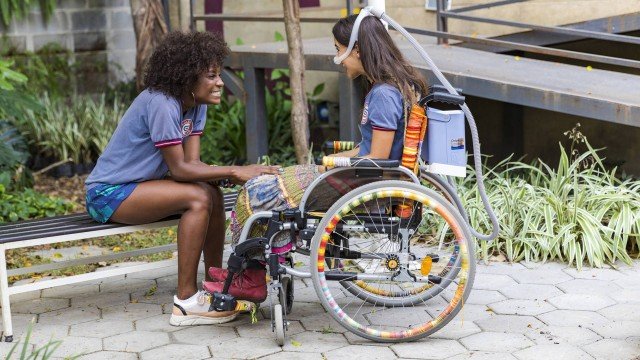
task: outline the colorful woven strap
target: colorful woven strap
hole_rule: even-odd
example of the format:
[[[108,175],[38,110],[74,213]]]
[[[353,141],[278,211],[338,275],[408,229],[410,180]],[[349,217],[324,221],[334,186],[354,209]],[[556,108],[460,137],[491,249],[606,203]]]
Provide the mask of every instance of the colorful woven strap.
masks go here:
[[[418,169],[418,159],[422,144],[426,131],[428,120],[424,108],[416,104],[413,104],[406,125],[403,152],[401,160],[401,165],[417,173]]]

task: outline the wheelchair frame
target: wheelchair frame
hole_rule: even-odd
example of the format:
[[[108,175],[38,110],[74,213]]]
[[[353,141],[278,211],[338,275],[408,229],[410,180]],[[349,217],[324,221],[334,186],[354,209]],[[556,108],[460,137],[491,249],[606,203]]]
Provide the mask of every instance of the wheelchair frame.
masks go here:
[[[279,345],[283,345],[288,325],[287,316],[291,310],[294,297],[293,277],[312,278],[313,268],[308,272],[294,269],[291,253],[295,252],[305,255],[310,255],[311,241],[322,230],[319,225],[328,213],[321,218],[308,215],[305,209],[315,188],[327,178],[348,170],[361,171],[369,175],[377,173],[379,179],[358,187],[341,196],[341,200],[354,190],[386,181],[382,177],[385,173],[398,174],[408,179],[405,183],[412,183],[424,188],[417,175],[398,164],[393,167],[381,167],[363,166],[334,168],[318,176],[307,188],[298,207],[281,211],[262,211],[252,214],[247,220],[242,230],[239,241],[229,259],[228,264],[229,273],[222,293],[213,293],[212,308],[219,311],[231,310],[235,305],[235,299],[227,294],[233,275],[246,265],[246,255],[251,251],[261,251],[266,259],[271,280],[267,283],[271,312],[271,324]],[[346,281],[410,281],[428,284],[440,284],[444,281],[448,287],[453,279],[440,277],[435,275],[417,276],[405,268],[403,271],[393,275],[380,275],[329,271],[322,274],[327,281],[337,281],[344,285]],[[294,245],[292,249],[285,254],[285,261],[289,266],[280,263],[279,255],[271,252],[272,244],[276,235],[284,231],[290,231],[290,237]],[[440,182],[445,181],[434,174],[421,174],[423,179],[427,180],[446,197],[446,201],[453,204],[452,199],[457,198]],[[248,239],[252,225],[266,222],[267,228],[265,237]],[[385,334],[373,335],[347,328],[357,334],[371,339],[383,341],[398,341],[398,339],[385,338]],[[307,246],[302,248],[296,246],[296,239],[298,234]],[[403,239],[408,250],[409,234],[404,234]],[[319,220],[316,226],[309,226],[308,220]],[[457,271],[452,272],[453,277],[457,275]],[[424,331],[419,337],[426,336]],[[327,311],[331,310],[323,303]],[[438,295],[437,290],[432,296]],[[439,261],[436,255],[434,261]],[[472,275],[469,283],[473,281]],[[309,261],[314,261],[312,256]],[[350,226],[345,224],[343,228]]]

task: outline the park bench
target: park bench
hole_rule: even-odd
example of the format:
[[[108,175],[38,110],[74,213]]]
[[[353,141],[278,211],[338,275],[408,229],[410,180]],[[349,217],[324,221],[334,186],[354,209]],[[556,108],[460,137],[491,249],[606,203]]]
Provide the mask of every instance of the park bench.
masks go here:
[[[114,276],[122,275],[166,267],[176,264],[174,259],[158,261],[130,266],[107,268],[103,270],[65,277],[50,279],[43,279],[36,282],[9,286],[9,277],[19,275],[44,272],[65,267],[96,263],[137,256],[157,253],[167,251],[174,251],[177,247],[176,243],[148,248],[69,260],[27,267],[17,268],[7,270],[6,250],[73,241],[173,226],[178,224],[180,215],[172,216],[153,223],[134,225],[115,224],[111,223],[103,224],[94,221],[85,213],[74,214],[9,223],[0,225],[0,304],[2,308],[3,335],[6,342],[11,342],[13,338],[10,304],[10,296],[17,294]],[[224,194],[224,206],[228,216],[237,196],[237,192],[229,192]]]

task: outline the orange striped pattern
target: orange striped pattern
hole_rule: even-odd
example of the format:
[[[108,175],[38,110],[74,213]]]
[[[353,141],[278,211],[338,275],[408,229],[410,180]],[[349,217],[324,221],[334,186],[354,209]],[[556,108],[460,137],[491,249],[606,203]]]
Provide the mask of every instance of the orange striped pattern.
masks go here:
[[[406,126],[403,152],[401,162],[403,166],[417,173],[418,167],[418,159],[420,148],[426,132],[427,124],[428,120],[426,116],[425,109],[417,104],[412,104],[411,111]]]

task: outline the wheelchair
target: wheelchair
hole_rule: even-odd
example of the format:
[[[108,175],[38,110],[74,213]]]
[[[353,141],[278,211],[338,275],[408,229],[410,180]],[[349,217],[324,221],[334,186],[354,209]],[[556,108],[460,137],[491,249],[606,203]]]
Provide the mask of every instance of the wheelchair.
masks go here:
[[[474,242],[468,225],[454,201],[455,195],[440,176],[423,172],[415,172],[400,165],[400,161],[353,158],[320,175],[306,190],[298,207],[282,211],[265,211],[253,213],[244,225],[240,238],[228,261],[229,273],[222,293],[213,293],[212,309],[222,311],[235,309],[235,299],[227,293],[233,275],[246,267],[250,254],[261,253],[266,261],[269,276],[267,301],[271,311],[271,324],[279,346],[284,344],[288,325],[287,318],[294,308],[294,278],[309,278],[322,305],[331,317],[350,332],[375,342],[400,342],[416,340],[437,332],[453,319],[463,306],[471,291],[475,274]],[[294,245],[286,254],[271,253],[274,238],[288,236]],[[295,268],[294,253],[309,257],[309,269]],[[250,239],[251,227],[257,224],[267,227],[264,236]],[[450,103],[465,101],[461,95],[461,99],[446,98]]]

